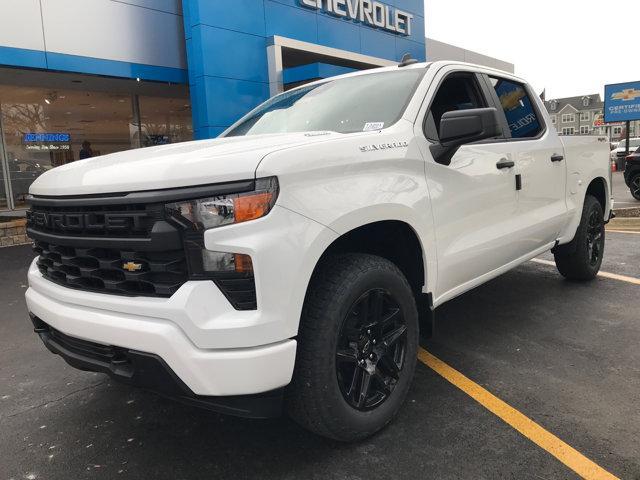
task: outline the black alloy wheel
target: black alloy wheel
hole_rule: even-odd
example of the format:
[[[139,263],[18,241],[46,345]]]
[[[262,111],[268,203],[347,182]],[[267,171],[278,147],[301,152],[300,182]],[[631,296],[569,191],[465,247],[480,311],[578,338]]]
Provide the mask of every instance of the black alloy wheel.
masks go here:
[[[598,211],[592,210],[589,217],[586,239],[587,241],[587,252],[590,265],[595,267],[601,261],[604,248],[604,221]]]
[[[602,264],[605,247],[605,224],[603,206],[594,196],[587,194],[585,198],[581,219],[573,239],[570,243],[557,246],[552,250],[554,255],[556,265],[560,273],[566,278],[570,280],[582,281],[591,280],[595,278]]]
[[[417,305],[414,291],[401,270],[388,259],[364,253],[341,253],[327,256],[320,262],[309,285],[297,338],[296,362],[291,383],[286,390],[286,409],[289,416],[302,426],[315,433],[339,441],[355,441],[369,437],[389,424],[402,406],[409,391],[415,370],[419,335],[419,323]]]
[[[405,362],[407,347],[407,328],[399,305],[388,291],[380,289],[372,289],[363,294],[354,304],[345,318],[339,335],[336,356],[336,370],[338,383],[344,398],[351,407],[361,411],[367,411],[378,407],[391,395],[398,381]]]
[[[631,178],[630,185],[630,191],[632,195],[636,200],[640,200],[640,174],[637,174]]]

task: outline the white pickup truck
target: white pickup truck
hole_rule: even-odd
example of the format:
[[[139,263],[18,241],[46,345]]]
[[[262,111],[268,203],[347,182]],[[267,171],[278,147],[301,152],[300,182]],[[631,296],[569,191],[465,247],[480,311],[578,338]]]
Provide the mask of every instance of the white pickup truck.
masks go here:
[[[599,137],[559,138],[540,100],[523,80],[503,72],[457,62],[413,63],[407,60],[398,66],[360,72],[309,84],[276,96],[246,115],[216,139],[141,149],[80,161],[45,172],[31,187],[28,231],[39,255],[30,267],[26,300],[35,329],[48,348],[77,368],[106,373],[122,381],[221,412],[252,417],[269,417],[285,410],[296,422],[321,435],[345,441],[361,439],[383,428],[400,409],[412,381],[419,338],[431,334],[435,307],[551,249],[561,274],[572,280],[592,280],[602,265],[605,226],[612,207],[608,139]]]

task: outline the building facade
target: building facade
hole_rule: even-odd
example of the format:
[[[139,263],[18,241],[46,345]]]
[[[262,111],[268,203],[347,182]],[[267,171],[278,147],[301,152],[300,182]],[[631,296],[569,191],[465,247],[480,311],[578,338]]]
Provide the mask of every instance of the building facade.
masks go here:
[[[29,187],[38,175],[54,167],[85,158],[142,147],[217,136],[249,110],[275,94],[306,82],[356,70],[396,64],[406,52],[422,62],[426,59],[424,0],[8,0],[0,0],[0,213],[24,210]],[[446,45],[432,40],[433,58],[473,61],[512,71],[512,65],[469,52],[460,57],[461,49],[447,50]]]
[[[515,65],[512,63],[459,47],[433,39],[426,38],[427,57],[430,61],[445,60],[452,60],[486,66],[511,73],[515,73]]]
[[[553,124],[560,135],[606,135],[613,141],[619,141],[625,133],[623,124],[605,124],[603,116],[604,104],[599,93],[580,96],[552,99],[544,102]],[[630,136],[635,136],[635,132],[640,132],[640,122],[631,122]]]

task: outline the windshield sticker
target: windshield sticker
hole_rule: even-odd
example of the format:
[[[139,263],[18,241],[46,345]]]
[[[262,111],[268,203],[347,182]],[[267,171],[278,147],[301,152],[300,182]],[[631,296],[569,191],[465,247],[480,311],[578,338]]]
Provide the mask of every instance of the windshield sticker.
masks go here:
[[[371,131],[380,130],[384,128],[384,122],[368,122],[370,123],[365,123],[363,130],[364,131]]]

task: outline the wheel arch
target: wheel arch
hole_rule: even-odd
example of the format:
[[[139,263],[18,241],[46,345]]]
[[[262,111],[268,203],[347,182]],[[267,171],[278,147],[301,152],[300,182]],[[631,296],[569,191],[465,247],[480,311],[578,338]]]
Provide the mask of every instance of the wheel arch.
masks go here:
[[[316,268],[328,256],[343,253],[366,253],[382,257],[394,263],[404,274],[416,295],[421,294],[426,283],[426,273],[424,249],[416,230],[407,222],[400,220],[381,220],[364,224],[347,231],[334,240],[325,250],[316,264]]]
[[[597,177],[592,179],[586,190],[585,195],[591,195],[597,199],[602,207],[602,208],[605,213],[607,209],[608,199],[608,191],[607,184],[606,180],[602,177]]]

